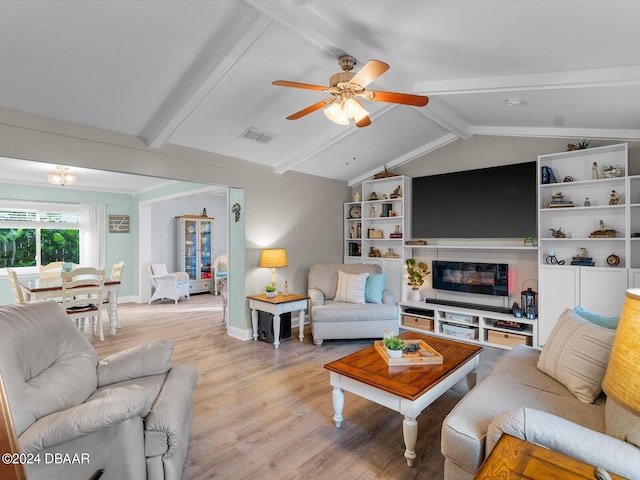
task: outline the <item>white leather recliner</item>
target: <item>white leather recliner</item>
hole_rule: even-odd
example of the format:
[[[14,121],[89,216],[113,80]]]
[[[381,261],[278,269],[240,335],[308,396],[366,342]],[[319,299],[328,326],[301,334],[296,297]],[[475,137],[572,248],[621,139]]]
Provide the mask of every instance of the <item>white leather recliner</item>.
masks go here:
[[[99,469],[105,469],[101,480],[180,480],[187,452],[193,413],[192,396],[196,381],[196,370],[187,364],[172,364],[173,341],[163,340],[140,345],[100,360],[91,344],[56,302],[43,301],[0,307],[0,369],[20,450],[42,460],[25,465],[28,480],[50,479],[87,480]],[[77,462],[46,462],[54,458],[77,458]]]

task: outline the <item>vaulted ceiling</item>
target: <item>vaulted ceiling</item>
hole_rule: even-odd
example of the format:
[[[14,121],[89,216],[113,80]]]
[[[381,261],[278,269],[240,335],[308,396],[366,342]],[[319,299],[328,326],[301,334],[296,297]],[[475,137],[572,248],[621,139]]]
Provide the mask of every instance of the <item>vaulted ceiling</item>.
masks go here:
[[[454,0],[444,1],[358,0],[66,1],[0,1],[0,106],[142,137],[152,149],[170,143],[210,151],[272,166],[277,173],[293,171],[356,182],[382,169],[404,163],[451,142],[477,135],[505,135],[640,140],[640,1],[509,0],[499,1]],[[340,71],[337,60],[344,53],[356,57],[357,70],[371,58],[386,62],[391,68],[370,85],[371,89],[421,94],[431,99],[425,108],[364,101],[373,123],[365,128],[335,125],[319,110],[292,122],[285,117],[327,97],[327,93],[272,86],[272,81],[281,79],[328,86],[330,76]],[[248,128],[274,138],[267,143],[241,137]]]

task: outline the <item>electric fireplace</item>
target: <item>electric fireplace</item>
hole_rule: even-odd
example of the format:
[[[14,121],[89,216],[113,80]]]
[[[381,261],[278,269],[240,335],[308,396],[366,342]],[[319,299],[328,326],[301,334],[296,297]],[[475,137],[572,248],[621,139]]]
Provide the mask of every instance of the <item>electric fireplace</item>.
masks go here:
[[[508,296],[508,264],[468,262],[442,261],[433,260],[432,265],[432,285],[433,289],[498,296]]]

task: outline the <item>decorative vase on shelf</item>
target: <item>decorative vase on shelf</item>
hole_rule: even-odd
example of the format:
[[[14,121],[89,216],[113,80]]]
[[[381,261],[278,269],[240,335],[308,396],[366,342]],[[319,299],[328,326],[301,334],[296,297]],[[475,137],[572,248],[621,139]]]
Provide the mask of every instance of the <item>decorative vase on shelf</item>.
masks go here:
[[[418,302],[421,301],[421,297],[420,290],[419,288],[412,288],[410,294],[410,300]]]

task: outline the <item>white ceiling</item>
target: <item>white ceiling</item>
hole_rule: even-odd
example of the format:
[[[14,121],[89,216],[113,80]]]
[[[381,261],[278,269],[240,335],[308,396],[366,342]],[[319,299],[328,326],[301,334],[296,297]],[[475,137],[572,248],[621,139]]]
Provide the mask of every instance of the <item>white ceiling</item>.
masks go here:
[[[0,2],[0,106],[139,136],[155,149],[169,142],[270,165],[280,174],[290,170],[355,182],[381,170],[384,165],[393,167],[454,141],[477,135],[522,135],[564,137],[572,141],[590,137],[640,141],[640,1],[509,0],[499,1],[455,0],[430,1],[370,0],[65,1],[5,1]],[[319,111],[292,122],[285,117],[326,97],[326,93],[272,86],[271,81],[284,80],[327,85],[331,75],[340,71],[336,59],[344,53],[357,57],[356,70],[372,58],[388,63],[391,69],[372,83],[369,88],[428,95],[431,102],[423,108],[366,102],[373,124],[364,128],[335,126]],[[249,126],[277,137],[264,145],[239,137]],[[507,99],[521,99],[520,106],[508,106]]]

